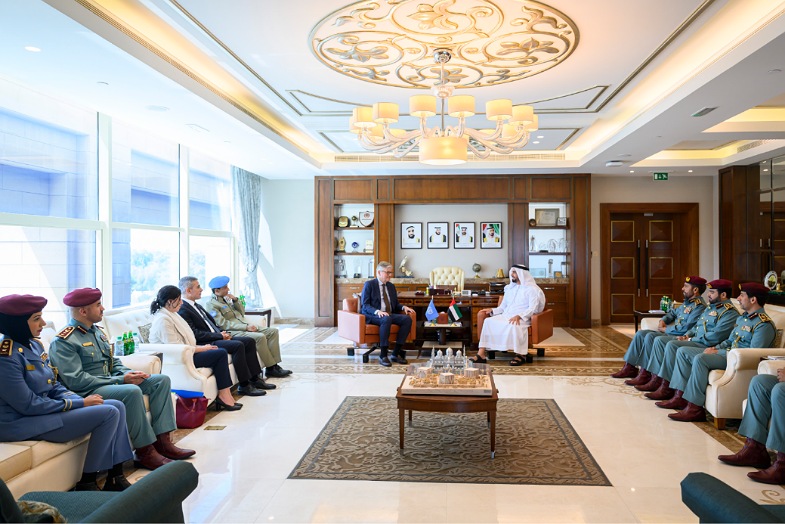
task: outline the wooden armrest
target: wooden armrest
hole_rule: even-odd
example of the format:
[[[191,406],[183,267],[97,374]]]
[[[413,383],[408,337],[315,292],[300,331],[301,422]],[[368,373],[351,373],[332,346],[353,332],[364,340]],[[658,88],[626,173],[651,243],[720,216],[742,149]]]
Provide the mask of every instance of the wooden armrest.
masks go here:
[[[531,318],[531,337],[530,344],[536,344],[542,342],[553,335],[553,309],[547,309],[542,312],[534,315]]]

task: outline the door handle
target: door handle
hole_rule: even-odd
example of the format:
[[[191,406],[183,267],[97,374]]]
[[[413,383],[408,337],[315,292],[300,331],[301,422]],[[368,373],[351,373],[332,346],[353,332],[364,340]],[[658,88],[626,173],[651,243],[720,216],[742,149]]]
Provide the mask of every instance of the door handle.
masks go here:
[[[636,280],[637,296],[640,297],[641,280],[640,255],[640,250],[641,244],[640,240],[637,240],[637,244],[635,254],[635,264]]]
[[[649,259],[648,254],[649,242],[647,239],[645,242],[644,255],[645,285],[646,293],[646,297],[650,296],[649,295]]]

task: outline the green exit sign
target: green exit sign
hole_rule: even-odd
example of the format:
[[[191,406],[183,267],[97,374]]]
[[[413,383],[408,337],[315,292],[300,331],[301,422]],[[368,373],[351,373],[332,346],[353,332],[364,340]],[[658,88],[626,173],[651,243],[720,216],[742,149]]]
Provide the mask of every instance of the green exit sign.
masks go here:
[[[669,173],[665,172],[654,172],[653,175],[653,180],[656,181],[667,181],[669,177]]]

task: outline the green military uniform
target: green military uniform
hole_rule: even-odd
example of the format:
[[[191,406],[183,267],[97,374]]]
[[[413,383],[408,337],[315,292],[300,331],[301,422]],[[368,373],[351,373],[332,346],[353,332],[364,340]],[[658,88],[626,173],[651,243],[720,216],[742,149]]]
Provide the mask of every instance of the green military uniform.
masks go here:
[[[659,339],[654,345],[646,368],[666,380],[671,381],[678,351],[682,347],[691,347],[703,349],[717,345],[727,339],[739,316],[739,312],[729,299],[708,305],[699,319],[696,325],[684,334],[689,340],[664,340],[661,345]],[[686,384],[678,384],[682,387],[676,387],[671,383],[670,387],[681,390]]]
[[[245,309],[240,300],[236,298],[227,300],[214,294],[207,299],[200,302],[212,317],[217,325],[234,336],[250,337],[255,340],[257,352],[261,361],[266,368],[274,366],[282,361],[279,340],[279,331],[275,328],[263,328],[256,332],[247,331],[249,324],[245,317]]]
[[[124,375],[132,370],[122,365],[120,360],[113,357],[107,336],[98,325],[88,327],[73,318],[67,327],[60,332],[50,345],[50,359],[59,371],[60,379],[67,388],[84,397],[93,394],[123,402],[126,408],[126,419],[130,437],[135,450],[156,442],[156,436],[177,429],[171,397],[170,378],[165,375],[152,375],[138,385],[124,383]],[[147,421],[143,397],[146,393],[149,397],[149,401],[152,423]]]
[[[775,337],[776,329],[770,317],[761,308],[750,314],[746,312],[737,319],[734,329],[726,340],[715,346],[719,353],[713,354],[703,353],[703,348],[696,348],[684,347],[678,350],[672,384],[685,384],[683,398],[696,405],[703,406],[705,402],[705,394],[710,371],[716,369],[725,369],[727,364],[727,351],[736,348],[765,348],[770,347]]]

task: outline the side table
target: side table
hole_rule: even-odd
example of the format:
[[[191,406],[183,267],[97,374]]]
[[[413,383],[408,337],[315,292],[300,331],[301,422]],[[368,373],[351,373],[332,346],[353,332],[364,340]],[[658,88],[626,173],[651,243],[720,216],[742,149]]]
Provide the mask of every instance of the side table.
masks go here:
[[[267,327],[272,327],[272,308],[256,308],[258,309],[246,310],[245,313],[247,315],[258,315],[265,316],[267,323]]]
[[[639,328],[640,320],[643,318],[648,318],[661,317],[665,315],[665,311],[659,311],[655,312],[649,311],[642,311],[634,310],[633,312],[634,320],[634,324],[635,332],[637,332]]]

